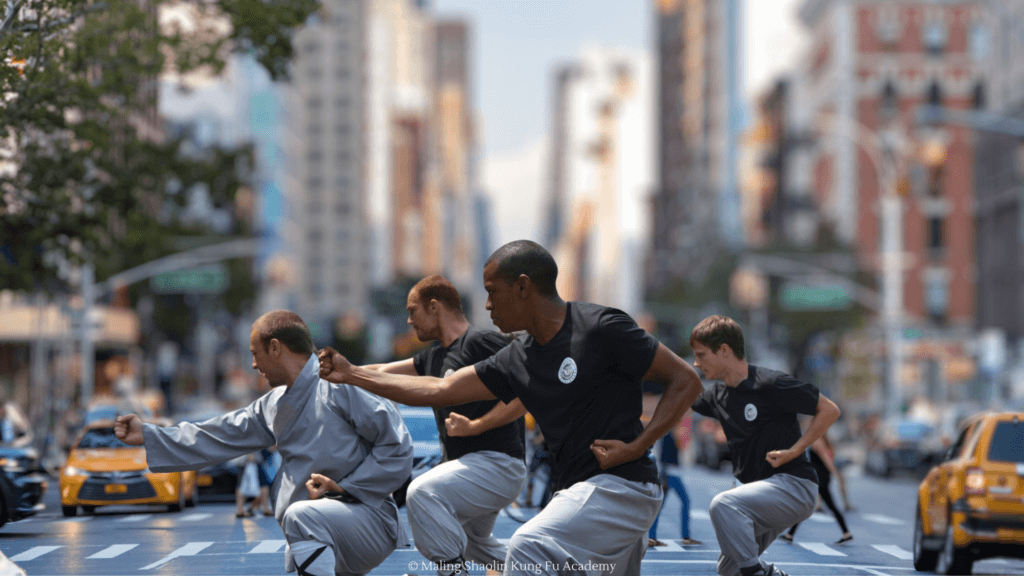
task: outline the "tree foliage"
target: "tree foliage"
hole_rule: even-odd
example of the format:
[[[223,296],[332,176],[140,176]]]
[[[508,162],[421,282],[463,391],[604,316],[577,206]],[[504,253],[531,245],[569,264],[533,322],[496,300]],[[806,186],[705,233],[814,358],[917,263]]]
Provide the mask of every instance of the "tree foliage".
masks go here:
[[[156,114],[157,87],[161,76],[220,72],[232,50],[252,53],[276,81],[285,79],[292,55],[291,34],[319,5],[313,0],[0,0],[0,94],[0,287],[19,289],[60,289],[69,282],[68,272],[85,259],[95,264],[99,278],[171,252],[170,237],[202,233],[202,225],[182,218],[192,187],[203,184],[214,206],[230,206],[238,189],[251,178],[252,154],[248,148],[210,152],[202,157],[183,153],[183,139],[164,136]]]

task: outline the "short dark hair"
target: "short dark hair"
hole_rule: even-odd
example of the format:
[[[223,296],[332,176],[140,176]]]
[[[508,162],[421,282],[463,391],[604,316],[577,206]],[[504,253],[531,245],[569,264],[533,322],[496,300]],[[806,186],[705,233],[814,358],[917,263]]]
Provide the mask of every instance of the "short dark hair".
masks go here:
[[[291,352],[305,354],[313,354],[315,349],[309,328],[299,315],[287,310],[276,310],[265,314],[256,321],[254,328],[266,349],[272,339],[276,339],[286,346]]]
[[[535,284],[542,295],[550,297],[557,296],[556,282],[558,271],[557,265],[551,254],[537,243],[527,240],[517,240],[508,243],[495,250],[487,260],[485,266],[497,261],[497,268],[500,275],[507,283],[512,284],[521,275],[526,275]]]
[[[448,309],[460,314],[464,314],[461,303],[461,299],[458,291],[450,281],[441,275],[431,275],[420,280],[410,291],[416,293],[421,304],[425,305],[431,300],[436,300]]]
[[[692,330],[689,343],[692,348],[696,342],[708,347],[712,352],[717,352],[723,344],[727,344],[732,350],[735,356],[741,360],[745,358],[744,345],[744,338],[741,328],[733,319],[719,315],[713,315],[703,320]]]

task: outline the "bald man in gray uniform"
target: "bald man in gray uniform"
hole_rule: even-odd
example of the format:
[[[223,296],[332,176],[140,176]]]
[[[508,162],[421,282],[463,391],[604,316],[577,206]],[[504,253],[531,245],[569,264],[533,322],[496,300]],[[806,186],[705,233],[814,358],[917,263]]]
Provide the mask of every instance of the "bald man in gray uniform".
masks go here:
[[[357,388],[333,386],[319,378],[319,364],[308,328],[299,316],[287,311],[273,311],[259,318],[254,324],[250,341],[254,368],[266,378],[272,389],[247,407],[198,424],[184,422],[167,428],[145,423],[136,415],[118,416],[115,431],[118,438],[131,445],[145,445],[149,467],[156,472],[195,470],[276,444],[283,460],[272,489],[275,493],[275,515],[287,539],[286,570],[304,576],[326,576],[368,573],[400,545],[406,545],[406,531],[391,493],[410,475],[412,466],[412,441],[400,415],[390,402]]]

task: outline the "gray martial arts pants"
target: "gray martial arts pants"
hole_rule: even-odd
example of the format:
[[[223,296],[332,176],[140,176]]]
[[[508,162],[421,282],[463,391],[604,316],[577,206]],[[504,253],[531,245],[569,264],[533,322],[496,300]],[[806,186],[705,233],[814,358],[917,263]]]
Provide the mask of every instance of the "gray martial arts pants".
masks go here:
[[[601,574],[631,576],[640,575],[641,561],[646,551],[648,531],[658,514],[664,494],[659,484],[628,481],[610,474],[601,474],[556,492],[549,504],[536,516],[517,530],[509,542],[504,574],[594,575]]]
[[[436,563],[454,559],[461,556],[468,561],[489,566],[499,566],[505,559],[507,548],[491,535],[499,512],[518,497],[526,482],[526,467],[522,460],[500,452],[482,451],[465,455],[458,459],[440,464],[417,478],[410,485],[407,495],[407,511],[414,542],[417,549],[423,556]]]
[[[395,505],[392,499],[386,499],[380,507],[373,507],[359,503],[352,504],[330,499],[318,499],[295,502],[288,507],[283,516],[282,527],[288,544],[285,557],[287,572],[294,572],[305,557],[293,552],[292,547],[303,542],[327,543],[333,550],[335,562],[334,572],[339,576],[365,574],[383,562],[399,546],[408,542]]]
[[[762,564],[767,572],[768,567],[759,557],[779,535],[791,526],[809,518],[813,512],[817,493],[817,486],[814,482],[784,473],[778,473],[767,479],[744,484],[721,493],[712,500],[709,512],[721,550],[717,571],[720,576],[737,576],[742,568]]]

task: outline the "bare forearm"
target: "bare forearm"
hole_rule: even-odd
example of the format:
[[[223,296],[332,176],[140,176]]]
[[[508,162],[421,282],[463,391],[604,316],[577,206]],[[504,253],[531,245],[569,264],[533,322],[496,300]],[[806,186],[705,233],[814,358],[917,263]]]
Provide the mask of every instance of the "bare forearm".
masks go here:
[[[346,379],[346,383],[360,387],[372,393],[409,406],[421,406],[442,407],[450,404],[444,398],[442,389],[443,379],[423,376],[412,376],[388,373],[363,367],[353,367],[351,375]]]
[[[508,424],[525,415],[527,411],[518,398],[507,404],[500,402],[486,414],[477,419],[473,420],[471,424],[474,434],[479,434]]]
[[[822,437],[828,429],[839,417],[840,411],[836,405],[830,401],[826,401],[820,407],[810,422],[806,431],[792,448],[792,450],[802,452],[812,445],[815,441]]]
[[[693,403],[703,390],[701,383],[695,372],[689,371],[682,371],[674,375],[671,381],[666,384],[665,392],[662,396],[649,423],[637,439],[630,443],[641,453],[652,445],[680,422]]]

